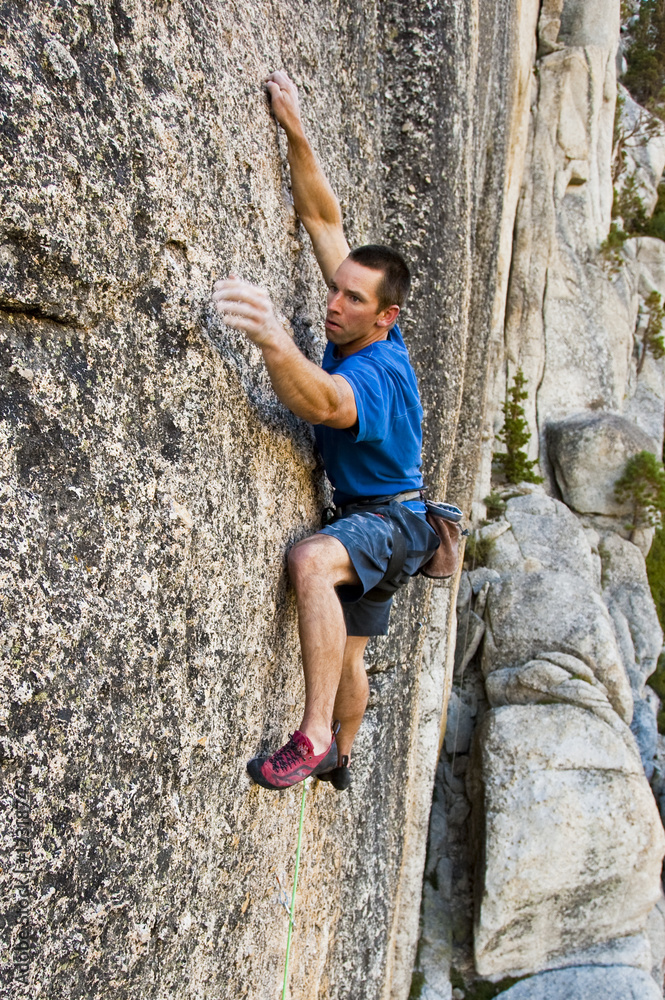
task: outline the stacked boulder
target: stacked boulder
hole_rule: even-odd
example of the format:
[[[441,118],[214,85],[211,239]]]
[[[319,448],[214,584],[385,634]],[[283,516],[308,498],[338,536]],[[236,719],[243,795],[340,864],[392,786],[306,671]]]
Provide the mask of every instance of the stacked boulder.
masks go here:
[[[468,788],[474,807],[479,863],[476,888],[478,904],[474,938],[476,971],[483,976],[522,975],[567,967],[584,967],[585,984],[606,975],[606,966],[622,966],[622,976],[650,982],[655,959],[648,936],[649,914],[661,899],[660,874],[665,835],[630,723],[649,714],[654,728],[655,716],[644,696],[645,680],[654,668],[662,640],[639,549],[616,534],[584,527],[567,506],[538,490],[509,499],[503,516],[483,529],[487,565],[499,575],[490,583],[484,613],[485,633],[481,661],[490,708],[477,732]],[[504,994],[536,998],[540,976]],[[600,983],[580,996],[621,996],[617,978],[612,991],[602,993]],[[656,974],[662,983],[662,959],[658,953]],[[639,721],[638,737],[646,727]]]

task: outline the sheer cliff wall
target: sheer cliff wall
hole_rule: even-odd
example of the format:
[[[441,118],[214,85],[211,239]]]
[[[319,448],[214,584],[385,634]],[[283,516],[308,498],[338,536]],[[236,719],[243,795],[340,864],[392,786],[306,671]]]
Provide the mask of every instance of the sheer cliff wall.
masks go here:
[[[300,790],[274,795],[249,784],[244,762],[297,726],[303,693],[294,604],[283,565],[289,545],[316,528],[327,490],[308,429],[275,401],[258,351],[218,324],[208,304],[212,283],[231,269],[268,287],[305,354],[318,360],[323,348],[324,287],[290,199],[284,147],[260,84],[269,70],[284,66],[298,82],[311,140],[340,197],[351,243],[380,239],[401,247],[413,262],[417,280],[403,327],[420,377],[426,419],[426,471],[433,495],[446,487],[458,428],[465,428],[450,499],[469,503],[479,437],[478,419],[501,238],[512,227],[503,202],[518,73],[514,63],[523,5],[516,1],[222,3],[73,0],[0,4],[1,71],[0,356],[2,663],[1,715],[3,872],[2,983],[18,996],[257,998],[279,994],[288,926],[277,883],[291,890]],[[370,999],[407,996],[415,947],[429,801],[438,752],[449,649],[449,589],[415,581],[396,601],[391,637],[370,647],[371,702],[358,742],[353,790],[344,796],[314,785],[308,794],[291,985],[293,996]]]

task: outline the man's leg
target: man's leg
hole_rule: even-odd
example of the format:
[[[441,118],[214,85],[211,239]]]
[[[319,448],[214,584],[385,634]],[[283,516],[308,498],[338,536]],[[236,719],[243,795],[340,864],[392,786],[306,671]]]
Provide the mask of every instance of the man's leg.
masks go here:
[[[338,749],[338,758],[340,763],[343,756],[348,756],[350,761],[352,743],[360,726],[366,708],[369,695],[369,686],[364,663],[364,653],[369,637],[349,636],[346,640],[344,652],[342,672],[335,700],[333,717],[339,721],[341,727],[336,740]]]
[[[289,553],[289,572],[297,596],[299,629],[306,694],[305,709],[300,729],[312,742],[315,756],[323,753],[331,743],[331,725],[344,664],[347,639],[343,612],[334,587],[342,584],[358,584],[359,580],[346,549],[342,543],[329,535],[317,534],[296,544]],[[357,685],[356,670],[351,671]]]

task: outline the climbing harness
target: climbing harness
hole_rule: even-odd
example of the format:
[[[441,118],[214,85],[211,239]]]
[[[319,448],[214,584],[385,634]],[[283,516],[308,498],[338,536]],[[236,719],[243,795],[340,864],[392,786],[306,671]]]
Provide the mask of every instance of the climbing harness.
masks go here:
[[[287,941],[287,947],[285,961],[282,1000],[286,1000],[287,995],[288,975],[288,970],[292,936],[292,931],[295,925],[294,920],[295,906],[301,848],[302,834],[304,822],[306,786],[307,786],[307,778],[303,782],[303,787],[301,801],[299,826],[297,844],[293,887],[290,908],[287,908],[289,913],[289,923]]]

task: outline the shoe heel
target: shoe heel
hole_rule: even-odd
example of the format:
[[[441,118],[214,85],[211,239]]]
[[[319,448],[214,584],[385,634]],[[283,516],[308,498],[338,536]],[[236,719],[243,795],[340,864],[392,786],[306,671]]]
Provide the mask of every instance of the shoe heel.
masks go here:
[[[341,791],[348,789],[351,784],[351,770],[345,763],[343,765],[336,768],[331,773],[331,783],[336,790]],[[344,757],[343,760],[348,761],[348,757]]]

